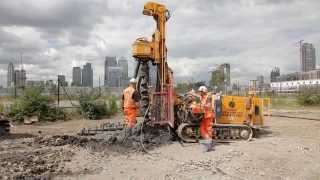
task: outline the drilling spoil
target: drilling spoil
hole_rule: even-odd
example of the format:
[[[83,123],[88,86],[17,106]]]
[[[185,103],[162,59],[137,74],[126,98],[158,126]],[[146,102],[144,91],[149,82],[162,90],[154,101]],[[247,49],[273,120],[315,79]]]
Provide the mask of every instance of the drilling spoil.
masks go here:
[[[2,138],[0,149],[0,166],[2,167],[0,170],[0,179],[50,179],[58,175],[73,175],[80,172],[83,173],[92,173],[100,168],[95,169],[85,168],[75,173],[65,167],[66,163],[71,161],[75,153],[80,150],[92,153],[101,154],[108,154],[109,152],[122,153],[138,152],[150,150],[153,148],[161,145],[170,143],[169,135],[165,130],[148,128],[150,129],[143,132],[143,136],[140,135],[141,129],[138,125],[129,136],[125,130],[100,134],[91,137],[87,137],[68,135],[52,135],[28,137],[29,135],[14,137],[8,136]]]
[[[278,117],[271,117],[266,123],[266,127],[257,138],[253,138],[250,142],[244,141],[217,144],[215,152],[202,153],[198,143],[181,143],[177,141],[172,141],[166,129],[145,131],[140,137],[140,126],[136,127],[132,134],[124,141],[125,131],[102,132],[94,136],[76,136],[81,128],[71,125],[78,121],[70,121],[48,125],[15,126],[12,130],[13,135],[0,139],[0,179],[65,179],[69,180],[78,179],[93,179],[97,180],[114,179],[247,179],[319,179],[320,159],[320,122],[316,121]],[[273,113],[289,114],[299,116],[306,114],[310,117],[317,118],[320,114],[318,109],[311,110],[301,109],[299,110],[279,110]],[[141,137],[143,137],[143,144],[148,153],[141,147]],[[61,134],[52,133],[54,129],[59,129]],[[105,121],[90,121],[98,125]],[[111,120],[117,122],[121,118],[117,117]],[[36,133],[24,134],[22,132],[31,132],[31,130]],[[302,125],[306,130],[301,130]]]

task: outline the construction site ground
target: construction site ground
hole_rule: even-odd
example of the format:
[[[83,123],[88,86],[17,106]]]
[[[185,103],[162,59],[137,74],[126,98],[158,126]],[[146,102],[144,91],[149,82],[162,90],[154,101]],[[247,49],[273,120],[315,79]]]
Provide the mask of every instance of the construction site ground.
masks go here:
[[[46,178],[51,179],[93,179],[97,180],[114,179],[193,179],[304,179],[320,179],[320,121],[295,118],[271,117],[265,121],[265,127],[258,138],[253,138],[250,142],[242,141],[227,143],[218,143],[214,152],[202,153],[198,143],[187,144],[178,141],[150,143],[155,147],[148,147],[148,153],[142,152],[138,143],[128,146],[113,142],[116,140],[107,135],[102,135],[92,138],[83,138],[76,135],[82,127],[93,127],[106,122],[122,120],[121,115],[110,119],[93,121],[89,120],[74,120],[36,125],[18,125],[12,128],[12,135],[0,138],[0,179]],[[275,114],[299,117],[320,118],[320,108],[309,108],[289,109],[277,108],[271,112]],[[169,141],[164,138],[159,141]]]

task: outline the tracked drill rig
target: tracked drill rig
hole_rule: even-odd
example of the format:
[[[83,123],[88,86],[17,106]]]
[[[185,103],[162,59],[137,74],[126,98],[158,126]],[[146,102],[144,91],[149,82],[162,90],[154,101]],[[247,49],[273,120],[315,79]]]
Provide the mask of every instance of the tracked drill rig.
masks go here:
[[[195,105],[201,106],[199,102],[199,96],[193,93],[187,93],[181,96],[174,93],[173,78],[173,72],[169,67],[167,61],[166,34],[166,23],[170,17],[170,13],[164,5],[152,2],[148,2],[144,5],[143,14],[148,16],[152,16],[156,23],[156,28],[150,41],[146,38],[139,38],[132,44],[132,53],[137,63],[134,74],[134,76],[137,80],[137,89],[141,95],[140,107],[141,113],[148,121],[153,126],[169,126],[183,141],[190,142],[196,142],[200,137],[199,128],[201,120],[203,116],[203,112],[194,112],[192,107]],[[263,126],[263,99],[252,96],[247,97],[233,96],[212,96],[213,104],[216,104],[215,110],[216,116],[214,120],[213,131],[216,139],[249,140],[253,135],[253,130],[257,127]],[[151,66],[156,67],[156,72],[153,72],[156,78],[155,86],[151,86],[150,79],[150,74],[149,70]]]
[[[156,28],[153,34],[150,42],[147,38],[139,38],[134,42],[132,51],[133,55],[137,62],[137,64],[134,76],[138,81],[137,88],[141,95],[141,106],[142,114],[145,114],[151,121],[153,125],[168,125],[174,128],[174,103],[173,80],[173,75],[172,70],[168,67],[167,60],[166,35],[166,23],[170,17],[170,13],[164,5],[152,2],[149,2],[144,5],[143,14],[148,16],[152,16],[156,22]],[[149,80],[149,65],[151,64],[156,67],[156,82],[155,87],[149,88],[150,83]]]

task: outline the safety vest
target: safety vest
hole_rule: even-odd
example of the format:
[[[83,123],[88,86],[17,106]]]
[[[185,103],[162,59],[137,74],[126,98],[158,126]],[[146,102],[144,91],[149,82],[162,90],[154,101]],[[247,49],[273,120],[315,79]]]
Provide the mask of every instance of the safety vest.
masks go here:
[[[205,115],[205,118],[212,118],[213,116],[213,112],[212,99],[212,95],[210,94],[208,94],[206,95],[202,97],[201,95],[200,99],[202,108],[203,107]]]
[[[134,95],[135,89],[132,87],[130,86],[126,88],[123,92],[124,99],[122,100],[124,101],[123,104],[124,108],[134,108],[138,107],[136,105],[136,103],[133,98],[133,93]]]
[[[213,106],[212,105],[212,99],[211,94],[206,94],[208,95],[202,96],[200,98],[201,104],[204,109],[207,110],[212,110]]]

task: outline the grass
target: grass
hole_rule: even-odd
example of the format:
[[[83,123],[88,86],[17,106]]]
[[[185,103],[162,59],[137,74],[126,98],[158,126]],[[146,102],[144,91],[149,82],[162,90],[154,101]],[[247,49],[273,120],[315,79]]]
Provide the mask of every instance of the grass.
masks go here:
[[[294,107],[301,107],[300,103],[299,105],[297,99],[295,96],[280,96],[278,97],[271,97],[271,103],[272,107],[289,107],[287,108]]]
[[[315,109],[320,108],[320,106],[318,105],[304,105],[300,104],[296,96],[280,96],[278,97],[271,97],[271,107],[273,108],[290,109],[307,108],[312,108],[310,109],[317,108]]]

